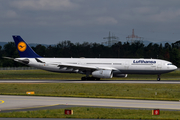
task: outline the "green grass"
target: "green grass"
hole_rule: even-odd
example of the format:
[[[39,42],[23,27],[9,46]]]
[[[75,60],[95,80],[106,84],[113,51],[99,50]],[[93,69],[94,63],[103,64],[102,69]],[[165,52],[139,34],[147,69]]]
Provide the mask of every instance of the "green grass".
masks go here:
[[[169,119],[176,119],[176,120],[180,118],[180,111],[160,111],[160,115],[155,115],[157,116],[152,115],[152,111],[150,110],[139,110],[121,109],[105,108],[101,108],[83,107],[75,107],[71,108],[67,108],[73,110],[74,114],[72,115],[64,115],[64,109],[47,110],[29,111],[16,112],[4,113],[0,113],[0,117],[7,118],[47,118],[80,118],[99,119],[159,119],[157,120],[162,119],[162,120]]]
[[[26,91],[34,91],[35,95],[44,96],[52,96],[83,97],[106,98],[113,98],[136,99],[140,99],[161,100],[180,100],[180,84],[125,84],[127,83],[121,84],[109,84],[103,83],[105,84],[87,83],[40,83],[42,84],[36,83],[0,83],[0,94],[5,95],[26,95]],[[80,107],[73,107],[74,115],[64,115],[64,109],[50,110],[26,111],[20,112],[0,113],[0,117],[7,118],[5,117],[20,118],[99,118],[120,119],[176,119],[180,119],[180,111],[161,111],[159,116],[152,116],[152,110],[140,110],[120,109],[102,108]],[[0,70],[0,79],[45,79],[60,80],[58,79],[65,80],[78,80],[85,75],[77,74],[70,74],[54,73],[41,70]],[[155,75],[128,75],[128,78],[119,78],[107,79],[110,80],[156,80],[157,76]],[[170,73],[161,75],[161,80],[180,80],[180,71],[175,71]],[[157,95],[154,94],[157,92]]]
[[[81,74],[67,73],[57,73],[51,72],[40,70],[0,70],[0,79],[43,79],[62,80],[80,80],[82,76],[86,76]],[[121,78],[105,79],[102,80],[155,80],[157,79],[157,75],[145,75],[129,74],[127,78]],[[180,80],[180,71],[175,71],[170,73],[164,74],[161,75],[161,79],[164,80]]]
[[[4,95],[8,94],[13,95],[26,95],[27,90],[28,91],[34,91],[35,95],[44,96],[55,96],[76,97],[82,97],[101,98],[116,98],[135,99],[139,99],[160,100],[180,100],[180,84],[128,84],[130,83],[116,84],[96,83],[39,83],[0,83],[0,94]],[[157,91],[157,95],[155,94]]]
[[[58,73],[50,72],[42,70],[0,70],[0,79],[51,79],[55,80],[62,79],[79,79],[83,76],[80,74],[71,74],[67,73],[69,74]]]

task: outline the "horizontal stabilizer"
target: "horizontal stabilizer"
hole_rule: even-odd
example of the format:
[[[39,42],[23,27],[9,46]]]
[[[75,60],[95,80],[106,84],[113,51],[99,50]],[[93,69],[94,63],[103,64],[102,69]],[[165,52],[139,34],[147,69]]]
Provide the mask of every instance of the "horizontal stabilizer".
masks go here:
[[[29,59],[25,58],[21,59],[23,58],[18,59],[18,58],[5,57],[2,58],[13,60],[17,62],[23,63],[24,64],[28,64],[29,63]]]
[[[14,60],[16,58],[6,57],[2,57],[6,59]]]

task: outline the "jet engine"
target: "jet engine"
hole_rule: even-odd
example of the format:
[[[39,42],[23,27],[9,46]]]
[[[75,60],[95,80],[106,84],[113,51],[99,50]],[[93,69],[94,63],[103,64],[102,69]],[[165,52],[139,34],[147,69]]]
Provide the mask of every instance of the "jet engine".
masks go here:
[[[112,76],[117,77],[127,77],[129,75],[127,74],[115,74]]]
[[[112,78],[113,76],[113,74],[111,70],[97,70],[93,72],[92,73],[93,78],[94,77],[101,78]]]

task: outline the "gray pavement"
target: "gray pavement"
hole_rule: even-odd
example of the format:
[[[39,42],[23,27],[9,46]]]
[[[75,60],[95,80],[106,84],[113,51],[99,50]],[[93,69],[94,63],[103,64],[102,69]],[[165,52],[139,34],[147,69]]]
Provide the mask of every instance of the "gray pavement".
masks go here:
[[[180,110],[180,102],[178,101],[164,101],[146,100],[136,100],[118,99],[106,99],[88,98],[80,98],[62,97],[49,97],[31,96],[16,96],[4,95],[0,95],[0,107],[1,111],[7,110],[24,109],[29,109],[36,108],[47,107],[51,106],[51,107],[59,105],[64,105],[69,106],[67,105],[84,106],[110,107],[117,108],[132,108],[151,109],[156,109],[175,110]]]

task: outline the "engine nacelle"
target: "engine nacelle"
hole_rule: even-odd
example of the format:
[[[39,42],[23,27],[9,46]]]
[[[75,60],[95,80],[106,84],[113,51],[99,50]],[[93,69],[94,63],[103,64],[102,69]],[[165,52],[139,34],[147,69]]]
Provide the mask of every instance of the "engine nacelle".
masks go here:
[[[111,70],[97,70],[93,72],[92,73],[93,78],[94,77],[101,78],[112,78],[113,76],[113,74]]]
[[[129,75],[127,74],[115,74],[112,76],[117,77],[127,77]]]

